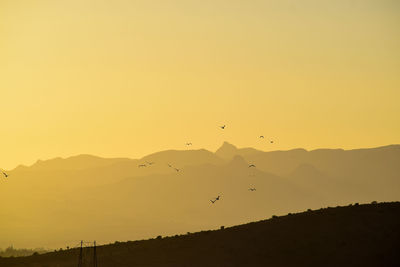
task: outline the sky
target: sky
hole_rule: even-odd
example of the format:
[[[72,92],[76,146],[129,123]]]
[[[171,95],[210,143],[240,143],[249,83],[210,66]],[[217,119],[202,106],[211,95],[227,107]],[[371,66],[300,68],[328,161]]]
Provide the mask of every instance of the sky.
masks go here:
[[[371,147],[400,143],[400,2],[395,0],[339,0],[335,1],[315,0],[294,1],[282,0],[268,1],[252,0],[156,0],[152,1],[104,0],[1,0],[0,5],[0,114],[1,121],[0,148],[0,168],[11,169],[20,164],[30,165],[39,159],[70,156],[84,153],[107,157],[127,157],[136,158],[164,149],[186,149],[185,142],[193,142],[193,149],[204,148],[215,151],[225,140],[242,147],[250,146],[267,151],[281,149],[350,148]],[[218,127],[227,124],[225,131]],[[263,134],[266,140],[258,139]]]

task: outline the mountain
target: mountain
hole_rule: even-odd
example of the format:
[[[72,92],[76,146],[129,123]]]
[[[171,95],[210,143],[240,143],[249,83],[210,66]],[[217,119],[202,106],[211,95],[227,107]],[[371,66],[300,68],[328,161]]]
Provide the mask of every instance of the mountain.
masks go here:
[[[309,151],[302,149],[298,149],[286,151],[276,151],[253,154],[245,157],[246,160],[255,164],[261,170],[270,172],[280,176],[286,177],[291,181],[300,183],[307,188],[313,187],[317,190],[321,191],[330,186],[337,189],[331,195],[330,200],[340,199],[351,202],[358,198],[356,201],[367,202],[371,199],[384,197],[393,200],[397,200],[399,195],[400,181],[399,177],[400,171],[400,145],[392,145],[382,147],[367,149],[344,150],[340,149],[320,149]],[[319,183],[322,187],[315,187]],[[306,170],[303,167],[308,166]],[[299,168],[303,168],[300,172]]]
[[[400,266],[400,261],[398,255],[398,241],[400,237],[400,202],[361,205],[353,205],[341,207],[321,209],[287,215],[219,230],[198,232],[164,237],[160,236],[149,240],[122,242],[97,247],[97,259],[99,266],[107,267],[118,266],[202,266],[255,266],[305,266],[309,267],[316,266],[334,267],[339,266],[361,266],[370,267],[385,266],[389,267]],[[14,267],[21,266],[29,267],[44,266],[72,267],[78,265],[79,249],[75,248],[45,254],[26,257],[12,258],[0,258],[0,266]],[[88,266],[93,263],[93,248],[83,248],[83,260]]]
[[[108,159],[90,155],[83,154],[64,159],[60,157],[48,160],[42,161],[44,160],[39,160],[34,164],[28,168],[21,166],[16,170],[25,170],[29,169],[29,171],[51,171],[60,170],[62,171],[79,170],[95,168],[99,168],[111,165],[118,162],[126,162],[131,160],[127,158],[116,158]]]
[[[211,152],[204,149],[200,149],[198,150],[188,150],[184,151],[174,150],[170,150],[159,152],[146,156],[141,159],[142,162],[163,162],[164,164],[168,163],[173,164],[179,164],[179,167],[183,167],[186,165],[199,165],[207,163],[214,164],[222,164],[224,161],[217,155]]]
[[[241,149],[226,142],[215,153],[205,150],[171,150],[159,152],[137,159],[116,158],[109,159],[86,155],[40,161],[29,167],[20,167],[8,172],[10,177],[0,180],[0,218],[8,218],[0,221],[0,247],[41,247],[54,248],[69,245],[80,239],[95,239],[104,244],[116,240],[141,239],[160,234],[166,235],[212,229],[220,225],[231,226],[261,219],[268,216],[321,207],[343,205],[356,202],[367,203],[374,201],[397,201],[400,195],[400,145],[375,148],[350,150],[324,149],[309,151],[302,149],[265,152],[250,148]],[[221,199],[213,204],[209,201],[219,195]],[[257,188],[253,192],[248,188]]]
[[[235,146],[227,142],[224,142],[222,146],[214,153],[221,158],[228,160],[232,159],[235,155],[246,156],[252,155],[254,154],[258,154],[263,151],[260,151],[253,148],[243,148],[239,149]]]

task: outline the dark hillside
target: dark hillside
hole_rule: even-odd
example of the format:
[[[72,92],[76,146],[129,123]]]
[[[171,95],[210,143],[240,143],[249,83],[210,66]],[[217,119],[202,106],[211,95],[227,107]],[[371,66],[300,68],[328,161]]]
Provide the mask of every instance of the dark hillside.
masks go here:
[[[215,231],[205,231],[181,236],[160,238],[100,246],[97,250],[99,267],[130,266],[336,266],[400,266],[400,202],[359,205],[323,209],[284,216]],[[49,266],[70,267],[77,266],[78,260],[78,249],[18,258],[0,258],[0,266]],[[92,266],[91,255],[91,250],[86,249],[86,266]]]

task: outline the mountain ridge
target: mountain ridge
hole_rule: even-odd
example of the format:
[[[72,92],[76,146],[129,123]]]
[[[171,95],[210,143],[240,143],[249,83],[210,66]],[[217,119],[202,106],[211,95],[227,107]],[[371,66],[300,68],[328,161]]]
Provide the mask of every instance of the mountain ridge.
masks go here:
[[[351,149],[333,148],[320,148],[309,150],[302,148],[297,148],[285,150],[274,150],[266,151],[260,150],[250,147],[239,148],[225,140],[222,145],[214,152],[206,149],[186,150],[170,149],[151,153],[142,157],[137,159],[125,157],[102,157],[90,154],[79,154],[66,157],[57,157],[44,160],[39,159],[34,163],[30,165],[25,165],[21,164],[13,169],[7,170],[12,172],[17,170],[31,168],[35,168],[39,165],[47,164],[59,161],[65,161],[63,162],[73,161],[79,159],[90,159],[100,161],[106,160],[119,161],[145,161],[161,154],[174,153],[185,153],[193,151],[204,152],[210,154],[215,154],[221,158],[229,161],[233,156],[238,155],[246,156],[250,154],[265,153],[300,153],[309,152],[317,153],[329,151],[330,152],[340,151],[345,152],[353,152],[373,150],[381,151],[393,149],[400,150],[400,144],[393,144],[368,148],[355,148]],[[233,153],[228,156],[220,156],[227,147]]]
[[[307,151],[300,149],[285,151],[242,153],[236,148],[223,159],[208,150],[184,150],[166,151],[149,155],[139,159],[106,159],[88,156],[79,156],[68,160],[58,159],[39,166],[8,172],[9,176],[0,180],[0,203],[5,203],[0,210],[0,217],[10,219],[0,222],[1,235],[0,246],[15,245],[21,247],[37,246],[50,247],[60,247],[66,231],[71,239],[95,238],[101,241],[146,238],[158,233],[163,235],[212,228],[218,225],[229,226],[260,219],[267,214],[280,214],[324,206],[335,206],[353,202],[398,201],[400,194],[400,150],[398,145],[383,148],[346,151],[329,150]],[[210,200],[215,199],[219,194],[222,198],[213,204]],[[53,233],[48,232],[48,227],[54,229]],[[40,240],[38,244],[33,241]]]

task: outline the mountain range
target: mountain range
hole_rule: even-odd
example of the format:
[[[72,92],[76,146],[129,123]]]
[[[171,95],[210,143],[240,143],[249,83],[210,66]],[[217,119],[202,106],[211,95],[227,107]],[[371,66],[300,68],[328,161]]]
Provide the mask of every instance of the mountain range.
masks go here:
[[[154,153],[139,159],[117,158],[103,158],[87,155],[38,161],[31,166],[20,166],[7,172],[9,177],[0,179],[0,218],[7,218],[0,220],[0,247],[42,247],[55,248],[68,246],[79,240],[96,240],[100,243],[148,238],[160,235],[171,235],[241,224],[291,212],[330,206],[346,205],[354,202],[367,203],[374,201],[398,201],[400,196],[400,144],[374,148],[349,150],[335,149],[320,149],[309,151],[302,149],[266,152],[250,148],[238,148],[226,142],[215,152],[204,150],[171,150]],[[220,194],[220,199],[213,204],[210,200],[215,199]],[[255,192],[248,189],[255,188]]]

